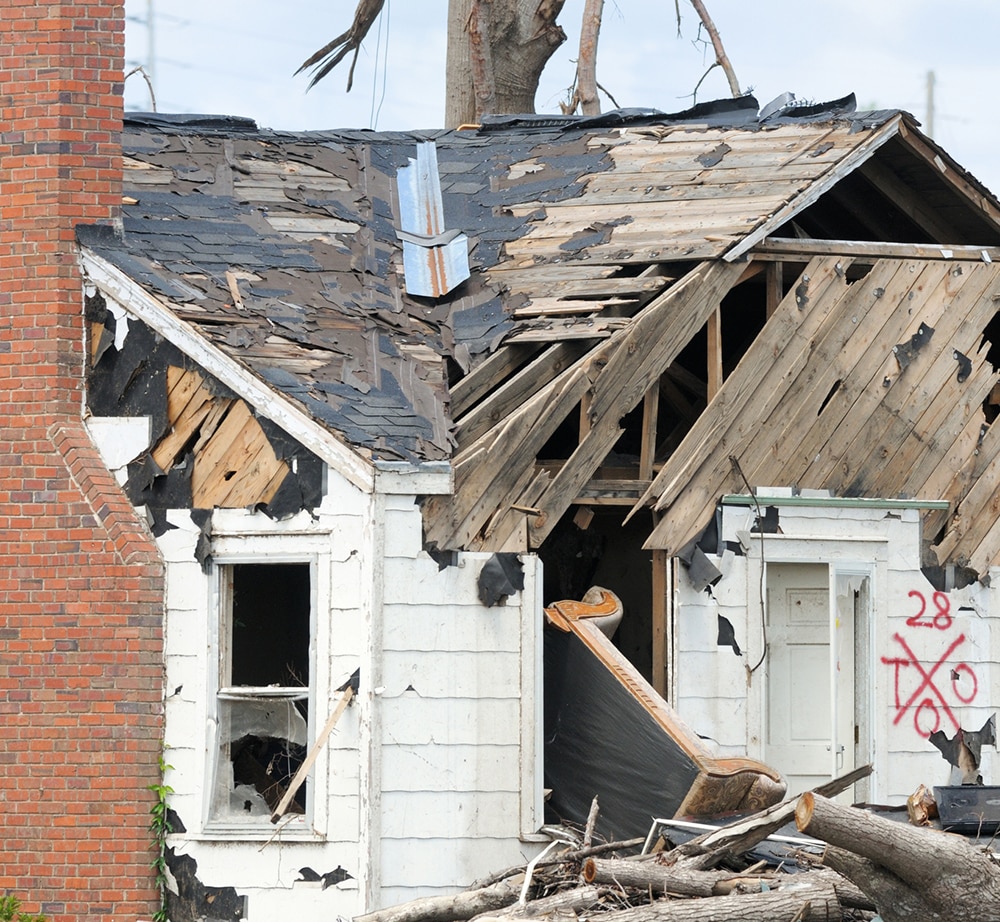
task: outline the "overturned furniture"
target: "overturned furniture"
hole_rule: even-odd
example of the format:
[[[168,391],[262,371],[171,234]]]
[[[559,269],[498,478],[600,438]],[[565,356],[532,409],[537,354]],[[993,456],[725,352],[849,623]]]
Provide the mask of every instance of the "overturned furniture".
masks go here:
[[[595,794],[600,800],[599,832],[610,839],[640,834],[648,828],[651,816],[705,815],[738,810],[758,810],[780,801],[786,791],[782,775],[762,763],[746,758],[716,759],[699,736],[689,728],[613,644],[602,628],[602,622],[621,612],[621,603],[613,592],[595,586],[581,601],[560,601],[546,608],[545,665],[545,777],[554,810],[567,820],[583,822]]]

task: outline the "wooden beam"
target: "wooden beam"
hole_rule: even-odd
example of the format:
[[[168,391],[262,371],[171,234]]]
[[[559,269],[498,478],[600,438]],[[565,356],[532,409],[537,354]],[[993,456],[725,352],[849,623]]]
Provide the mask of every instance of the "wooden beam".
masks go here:
[[[536,548],[543,542],[584,485],[593,475],[621,434],[620,421],[638,402],[700,329],[742,272],[742,265],[717,262],[702,264],[636,315],[628,329],[610,341],[608,362],[599,369],[593,388],[590,431],[555,477],[539,502],[544,514],[529,525],[531,545]]]
[[[860,265],[870,264],[882,258],[915,259],[942,259],[984,262],[1000,262],[1000,247],[983,247],[963,245],[894,243],[868,241],[820,240],[809,238],[784,238],[770,237],[755,246],[752,254],[754,259],[771,260],[781,260],[796,257],[802,259],[821,255],[850,256]]]
[[[819,318],[814,310],[799,310],[794,287],[767,323],[724,386],[725,399],[716,401],[704,411],[684,439],[685,451],[675,453],[657,476],[639,504],[655,499],[658,507],[663,508],[675,500],[701,466],[716,454],[718,444],[734,425],[740,427],[740,438],[779,404],[781,396],[791,383],[789,376],[796,368],[780,368],[773,356],[798,348],[800,364],[804,364],[809,341],[819,326]],[[841,261],[834,257],[811,261],[796,288],[806,285],[810,305],[819,302],[834,288],[846,292],[842,274],[836,270]],[[759,393],[761,397],[752,416],[747,412]]]
[[[964,177],[963,172],[948,155],[936,148],[911,126],[901,123],[899,129],[899,135],[906,142],[907,147],[935,169],[944,180],[969,201],[970,210],[980,213],[982,217],[1000,229],[1000,212],[990,194]]]
[[[706,401],[700,397],[696,405],[689,400],[671,378],[669,368],[659,381],[659,390],[663,397],[678,414],[683,419],[693,425]]]
[[[783,277],[784,263],[779,260],[767,263],[767,269],[765,278],[766,294],[766,317],[771,318],[784,296]]]
[[[650,481],[641,479],[621,479],[595,478],[590,480],[582,487],[573,501],[574,504],[591,505],[632,505],[649,485]]]
[[[667,568],[670,564],[670,559],[664,551],[655,549],[652,553],[652,598],[651,602],[652,620],[652,685],[661,698],[667,699],[668,682],[668,615],[671,604],[668,594]]]
[[[456,421],[455,436],[459,453],[496,426],[505,424],[508,417],[541,389],[555,379],[588,352],[588,345],[581,341],[553,344],[542,351],[534,349],[535,356],[506,381],[494,375],[489,382],[493,390],[486,397],[485,380],[474,387],[479,403],[464,414],[453,414]],[[460,405],[469,406],[472,392],[466,391]],[[493,372],[498,372],[507,366],[500,362]],[[506,346],[502,352],[515,347]]]
[[[932,239],[947,240],[952,238],[954,230],[947,222],[942,221],[934,209],[925,205],[920,195],[910,186],[903,182],[891,168],[874,159],[862,165],[859,172],[876,190],[912,221]]]
[[[830,436],[820,410],[830,399],[829,395],[864,348],[864,337],[873,338],[888,314],[898,319],[902,312],[882,310],[879,290],[886,292],[887,304],[898,304],[914,280],[907,263],[885,261],[862,280],[848,286],[843,275],[845,268],[838,259],[833,266],[835,281],[822,290],[822,266],[805,272],[815,283],[801,312],[793,290],[724,385],[724,389],[699,421],[660,474],[666,486],[649,491],[660,496],[655,507],[666,511],[646,545],[676,551],[699,532],[710,518],[719,495],[742,487],[728,458],[737,456],[751,483],[800,483],[811,488],[825,484],[788,478],[789,467],[812,460],[810,441]],[[862,338],[848,345],[861,326]]]
[[[650,481],[652,477],[657,440],[657,426],[660,388],[659,381],[650,387],[645,394],[643,404],[642,435],[640,448],[639,479]]]
[[[499,349],[452,386],[450,390],[450,410],[453,419],[458,419],[471,407],[529,361],[545,347],[539,343],[506,346]]]
[[[718,305],[713,312],[709,314],[706,326],[707,338],[707,380],[708,384],[707,393],[709,403],[722,387],[723,377],[722,343],[721,324],[721,309]]]
[[[450,497],[432,497],[426,502],[424,520],[427,540],[442,548],[458,548],[467,546],[500,506],[518,500],[510,494],[524,470],[535,463],[538,453],[555,430],[575,408],[590,385],[585,369],[578,362],[545,387],[485,437],[455,460],[455,494]]]

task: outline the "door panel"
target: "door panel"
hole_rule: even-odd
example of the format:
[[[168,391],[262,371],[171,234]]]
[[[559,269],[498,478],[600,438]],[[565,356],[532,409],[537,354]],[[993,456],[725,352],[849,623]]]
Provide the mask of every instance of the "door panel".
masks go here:
[[[836,744],[832,730],[833,704],[831,697],[831,610],[829,594],[829,568],[824,564],[769,564],[767,570],[768,636],[769,641],[766,697],[765,762],[784,772],[792,795],[830,780],[835,762],[831,746],[838,747],[837,773],[853,768],[854,688],[854,620],[838,605],[836,637],[837,673],[837,725]]]

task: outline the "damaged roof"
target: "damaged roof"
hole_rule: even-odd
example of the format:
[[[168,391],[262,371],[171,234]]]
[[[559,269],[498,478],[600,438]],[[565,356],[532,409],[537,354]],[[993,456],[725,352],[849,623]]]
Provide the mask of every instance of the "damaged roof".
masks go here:
[[[710,103],[672,116],[648,110],[619,111],[596,118],[530,116],[496,119],[476,130],[384,133],[357,131],[292,133],[261,130],[248,120],[208,116],[129,115],[123,135],[125,186],[122,235],[97,227],[77,228],[81,244],[237,363],[369,460],[452,461],[456,474],[455,496],[435,498],[428,541],[442,547],[521,547],[540,543],[617,445],[623,417],[645,403],[654,423],[639,471],[620,492],[619,501],[669,507],[671,454],[701,412],[690,370],[677,361],[731,292],[762,283],[764,262],[792,265],[768,312],[790,291],[809,258],[808,243],[833,241],[877,255],[881,240],[946,257],[941,246],[1000,247],[1000,208],[989,192],[919,132],[913,118],[899,111],[855,112],[853,96],[818,106],[759,111],[753,97]],[[400,233],[410,244],[455,246],[455,234],[467,236],[470,276],[439,298],[409,294]],[[423,240],[412,234],[414,191],[400,196],[397,177],[427,141],[434,142],[444,217]],[[649,391],[657,381],[687,424],[659,445]],[[575,411],[581,417],[571,456],[544,470],[550,439]],[[973,370],[978,395],[989,374]],[[706,491],[734,487],[707,479]],[[753,340],[765,322],[742,332]],[[701,381],[702,403],[715,396]]]

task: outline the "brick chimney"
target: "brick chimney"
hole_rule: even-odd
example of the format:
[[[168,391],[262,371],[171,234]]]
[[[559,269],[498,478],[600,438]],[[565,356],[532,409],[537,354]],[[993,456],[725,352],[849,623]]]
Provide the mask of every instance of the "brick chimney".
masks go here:
[[[120,206],[124,2],[117,0],[47,3],[36,0],[0,0],[0,728],[0,891],[18,895],[28,912],[43,912],[52,919],[127,920],[150,917],[160,904],[150,868],[148,821],[161,744],[163,579],[155,544],[104,467],[83,425],[84,347],[83,294],[74,241],[75,224],[113,222]]]

